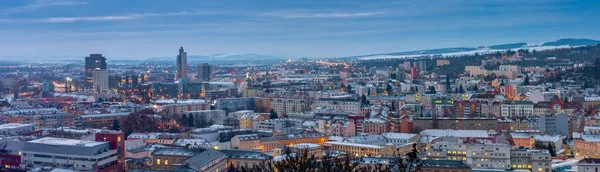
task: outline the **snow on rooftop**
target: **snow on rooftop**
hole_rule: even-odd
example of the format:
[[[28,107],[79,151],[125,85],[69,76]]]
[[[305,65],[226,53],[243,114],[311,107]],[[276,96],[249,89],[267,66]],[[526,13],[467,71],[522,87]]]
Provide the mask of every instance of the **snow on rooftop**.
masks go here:
[[[296,144],[292,146],[295,148],[314,148],[319,147],[321,146],[317,144],[307,143],[299,143],[301,144]]]
[[[9,124],[4,124],[0,125],[0,129],[13,129],[23,127],[29,126],[33,126],[33,124],[28,124],[12,123],[7,123]]]
[[[206,103],[206,101],[201,99],[192,99],[182,100],[164,99],[159,99],[161,100],[157,100],[153,101],[153,103],[158,104],[191,104]]]
[[[417,134],[405,133],[382,133],[383,136],[388,139],[401,139],[405,140],[410,139],[416,136],[417,136]]]
[[[426,130],[425,130],[420,133],[421,137],[421,141],[430,142],[437,138],[442,137],[463,137],[461,138],[468,137],[478,137],[485,138],[483,137],[488,137],[491,135],[485,130],[452,130],[432,129],[428,129]]]
[[[584,130],[582,131],[586,132],[595,131],[593,132],[600,131],[600,127],[586,126],[584,126]]]
[[[586,142],[600,142],[600,135],[596,134],[582,134],[580,135],[581,139],[582,139]]]
[[[371,148],[375,148],[377,149],[385,147],[380,145],[363,144],[356,143],[342,142],[336,141],[334,142],[326,142],[323,144],[328,145],[335,145],[352,146],[356,147]]]
[[[72,146],[76,146],[91,147],[103,144],[106,142],[99,142],[83,140],[68,139],[62,138],[48,137],[44,137],[46,138],[42,138],[35,140],[29,141],[29,143],[35,143],[51,145],[57,145]]]
[[[536,141],[547,142],[556,142],[561,139],[561,135],[557,134],[553,135],[549,134],[541,134],[523,133],[512,132],[510,133],[513,138],[527,138],[534,137]]]

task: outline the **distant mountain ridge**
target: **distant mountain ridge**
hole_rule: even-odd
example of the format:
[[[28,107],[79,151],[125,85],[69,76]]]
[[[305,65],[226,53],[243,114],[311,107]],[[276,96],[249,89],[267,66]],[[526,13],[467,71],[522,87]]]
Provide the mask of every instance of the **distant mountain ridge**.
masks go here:
[[[582,46],[595,45],[600,44],[600,40],[586,39],[565,38],[550,42],[538,43],[527,43],[523,42],[503,44],[493,45],[489,46],[469,47],[463,47],[445,48],[433,49],[399,52],[387,53],[383,53],[364,55],[353,56],[345,57],[341,57],[341,59],[348,59],[369,60],[374,59],[397,58],[406,58],[422,56],[434,55],[451,56],[471,54],[479,53],[480,54],[493,53],[497,51],[514,50],[522,49],[531,50],[543,50],[548,49],[563,48],[575,46]]]
[[[560,39],[556,41],[552,42],[547,42],[542,44],[542,46],[558,46],[563,45],[576,46],[589,45],[593,45],[600,44],[600,40],[584,39],[580,39],[567,38],[563,39]]]

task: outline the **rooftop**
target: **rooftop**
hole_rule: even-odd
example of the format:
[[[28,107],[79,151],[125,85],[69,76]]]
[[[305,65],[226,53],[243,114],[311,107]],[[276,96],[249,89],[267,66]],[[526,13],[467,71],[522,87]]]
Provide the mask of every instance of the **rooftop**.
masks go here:
[[[385,146],[378,145],[364,144],[354,143],[342,142],[337,141],[333,142],[326,142],[323,144],[330,145],[336,145],[351,146],[358,147],[371,148],[375,148],[377,149],[382,148]]]
[[[248,159],[257,159],[264,160],[271,159],[272,157],[266,154],[260,152],[241,150],[218,150],[223,153],[229,158]]]
[[[312,148],[319,147],[321,146],[317,144],[307,143],[299,143],[301,144],[296,144],[292,146],[295,148]]]
[[[407,133],[382,133],[383,137],[387,138],[388,139],[410,139],[416,136],[417,136],[417,134]]]
[[[257,140],[261,138],[256,134],[248,134],[246,135],[238,135],[236,136],[240,139],[238,140]]]
[[[196,149],[178,148],[156,148],[152,153],[153,157],[155,155],[162,155],[181,156],[186,156],[190,157],[202,152],[206,150],[202,149]]]
[[[116,113],[100,114],[83,115],[78,116],[83,119],[90,118],[99,118],[106,117],[123,116],[127,116],[131,113],[128,112],[124,112],[126,113]]]
[[[600,164],[600,159],[598,158],[586,158],[581,160],[576,164],[579,165],[592,165],[596,166]]]
[[[455,168],[470,168],[469,166],[465,164],[460,161],[442,160],[423,160],[422,162],[422,166],[425,167],[438,167]]]
[[[169,99],[159,99],[161,100],[156,100],[151,103],[158,104],[193,104],[206,103],[206,101],[205,100],[197,99],[178,100]]]
[[[46,138],[42,138],[35,140],[29,141],[29,143],[35,143],[51,145],[56,145],[73,146],[88,147],[92,147],[106,143],[104,142],[99,142],[83,140],[68,139],[62,138],[48,137],[44,137]]]
[[[193,165],[199,167],[203,167],[209,163],[221,157],[225,156],[227,155],[223,153],[212,149],[208,149],[208,150],[202,152],[196,155],[185,160],[185,162]]]
[[[329,137],[327,135],[319,133],[315,133],[313,134],[287,134],[289,135],[284,134],[278,135],[271,137],[265,138],[261,138],[261,141],[270,141],[287,140],[291,140],[307,138],[325,137]]]
[[[33,127],[33,124],[28,124],[12,123],[7,123],[9,124],[4,124],[0,125],[0,130],[3,129],[12,129],[17,128],[30,126]]]

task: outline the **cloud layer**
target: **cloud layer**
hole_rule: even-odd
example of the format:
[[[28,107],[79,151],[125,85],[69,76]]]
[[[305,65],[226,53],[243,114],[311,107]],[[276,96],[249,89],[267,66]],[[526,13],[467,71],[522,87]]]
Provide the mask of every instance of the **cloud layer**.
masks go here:
[[[507,0],[473,1],[450,0],[410,1],[324,1],[314,0],[294,2],[272,0],[242,1],[233,2],[184,0],[173,2],[169,1],[123,0],[84,1],[66,0],[44,0],[26,1],[9,1],[0,8],[0,36],[4,39],[0,44],[0,56],[21,54],[32,50],[39,55],[77,55],[99,52],[120,57],[140,58],[172,55],[174,49],[184,44],[191,54],[244,53],[267,54],[296,57],[307,56],[330,57],[449,47],[489,45],[514,42],[540,42],[566,37],[574,37],[598,39],[600,19],[589,16],[600,16],[600,1],[533,0],[529,1]]]

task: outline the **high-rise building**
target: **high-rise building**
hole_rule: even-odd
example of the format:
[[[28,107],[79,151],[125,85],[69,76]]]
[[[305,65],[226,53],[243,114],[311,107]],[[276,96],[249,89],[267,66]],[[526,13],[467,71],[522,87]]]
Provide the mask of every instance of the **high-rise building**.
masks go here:
[[[411,70],[411,78],[414,79],[420,79],[421,75],[420,74],[420,68],[416,67],[412,67]]]
[[[100,92],[109,90],[109,75],[107,70],[94,70],[93,73],[93,90],[96,91]]]
[[[211,81],[212,79],[213,70],[213,66],[208,64],[209,63],[203,63],[203,64],[198,66],[198,76],[199,80],[204,81]]]
[[[400,81],[401,81],[405,79],[405,72],[403,67],[402,66],[401,64],[396,70],[396,78],[393,78]]]
[[[426,61],[418,61],[414,62],[414,63],[413,67],[421,69],[419,70],[422,71],[426,72],[427,70],[427,65]]]
[[[93,83],[93,71],[96,70],[106,70],[107,68],[106,58],[101,55],[103,54],[91,54],[87,57],[85,57],[85,71],[86,81],[89,83]]]
[[[176,71],[175,80],[179,80],[181,78],[187,78],[187,52],[185,52],[183,48],[182,46],[179,50],[179,54],[177,57],[177,67]]]

